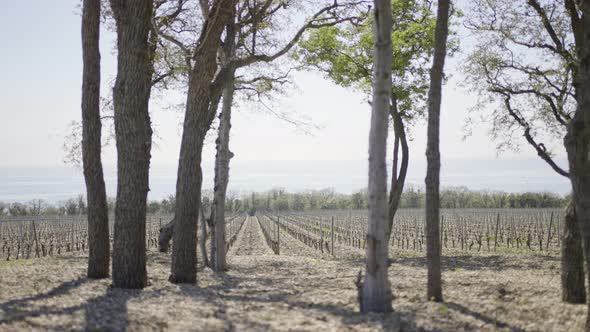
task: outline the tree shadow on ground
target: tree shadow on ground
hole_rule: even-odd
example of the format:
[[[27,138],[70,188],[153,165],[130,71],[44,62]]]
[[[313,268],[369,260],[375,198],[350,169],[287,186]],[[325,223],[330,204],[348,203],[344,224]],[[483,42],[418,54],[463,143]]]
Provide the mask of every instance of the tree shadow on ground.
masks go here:
[[[86,302],[83,307],[85,320],[85,331],[96,331],[100,330],[113,331],[126,331],[131,322],[127,308],[127,303],[132,299],[146,291],[135,289],[116,289],[109,286],[104,295],[93,298]],[[157,296],[157,294],[152,295]]]
[[[521,328],[510,325],[497,319],[483,314],[472,310],[460,304],[452,302],[445,303],[449,309],[457,311],[461,313],[475,318],[480,321],[485,322],[483,323],[494,325],[498,329],[507,329],[514,332],[525,332],[525,330]]]
[[[238,273],[253,276],[249,277],[236,276],[231,273],[221,273],[213,276],[218,284],[209,285],[205,288],[201,288],[196,285],[182,284],[180,288],[184,295],[191,297],[198,297],[210,299],[209,303],[215,305],[216,309],[214,316],[225,321],[225,330],[233,330],[238,322],[242,328],[258,330],[267,330],[271,328],[269,324],[244,317],[237,318],[226,315],[228,302],[258,303],[276,306],[286,305],[290,308],[296,308],[310,311],[309,317],[321,320],[327,319],[324,315],[330,315],[345,324],[353,328],[360,325],[370,325],[385,331],[436,331],[420,327],[416,323],[416,316],[412,312],[373,313],[365,314],[340,304],[300,300],[301,290],[282,287],[281,280],[290,278],[281,273],[273,274],[269,277],[258,277],[254,272],[260,272],[260,267],[240,267]],[[311,285],[307,284],[308,288],[325,288],[325,280],[311,278],[307,281],[315,282]],[[252,287],[254,282],[256,287]]]
[[[559,264],[560,258],[556,256],[542,255],[522,255],[516,256],[512,255],[490,254],[486,254],[479,255],[444,255],[441,257],[443,270],[461,269],[472,271],[483,270],[502,271],[508,269],[520,269],[524,270],[533,269],[546,269],[548,264]],[[426,268],[427,264],[426,256],[416,256],[394,256],[389,259],[394,264],[398,264],[413,267],[422,268]],[[365,259],[364,255],[353,255],[339,260],[353,266],[364,267]]]
[[[483,270],[502,271],[509,269],[520,269],[524,270],[537,269],[542,269],[546,267],[547,263],[554,263],[559,262],[559,258],[551,256],[522,256],[522,259],[516,259],[512,256],[500,255],[488,255],[484,256],[470,255],[462,255],[460,256],[442,256],[442,266],[444,270],[461,269],[471,271]],[[395,257],[393,260],[394,264],[398,264],[415,267],[421,267],[426,268],[427,262],[425,257]]]
[[[255,303],[297,309],[301,309],[310,319],[323,320],[329,316],[354,329],[369,326],[383,330],[406,331],[431,331],[417,324],[417,313],[402,310],[387,314],[362,314],[349,304],[357,301],[351,297],[337,299],[347,303],[337,302],[324,294],[322,298],[302,297],[303,293],[312,292],[316,289],[326,290],[330,283],[327,278],[319,278],[312,273],[308,275],[295,275],[289,262],[279,260],[262,268],[263,261],[248,265],[231,265],[228,273],[210,274],[206,277],[208,285],[200,285],[181,284],[178,288],[184,296],[209,303],[214,307],[214,317],[224,322],[224,330],[232,331],[240,328],[250,330],[267,330],[272,328],[270,324],[250,316],[248,312],[242,314],[237,317],[227,314],[229,302]],[[61,284],[46,292],[0,303],[0,331],[3,324],[23,322],[40,329],[71,329],[67,322],[56,322],[57,318],[49,321],[50,326],[34,326],[40,322],[28,319],[45,315],[53,317],[65,315],[79,315],[83,321],[82,325],[85,330],[125,330],[130,326],[148,326],[157,329],[165,329],[167,325],[166,320],[153,319],[148,322],[134,322],[127,309],[129,301],[140,296],[141,300],[166,296],[171,288],[162,288],[162,284],[142,290],[129,290],[101,287],[100,295],[91,298],[80,304],[63,308],[47,305],[44,301],[50,298],[68,296],[77,288],[94,281],[81,277]],[[454,256],[443,258],[446,267],[455,265],[466,270],[490,269],[501,270],[514,265],[521,269],[523,264],[513,264],[502,256]],[[487,324],[517,332],[524,331],[519,328],[472,310],[458,303],[448,302],[448,308]],[[424,257],[397,257],[394,263],[425,267],[426,262]],[[160,264],[169,264],[169,258],[162,255],[150,256],[150,262]],[[530,261],[534,264],[553,258],[543,257],[533,257]],[[352,290],[354,277],[350,277],[350,286]],[[468,329],[477,329],[477,326],[469,326]],[[261,275],[261,268],[266,270]],[[343,287],[341,283],[335,287]]]
[[[142,290],[128,290],[108,288],[104,294],[77,305],[61,307],[43,302],[50,299],[68,295],[84,284],[96,281],[96,280],[81,277],[64,283],[46,292],[8,301],[0,304],[0,331],[3,325],[26,322],[27,326],[41,329],[62,330],[68,330],[72,328],[72,319],[53,319],[45,320],[51,325],[47,326],[37,321],[30,320],[32,318],[44,316],[45,317],[73,316],[84,311],[85,325],[84,330],[126,330],[129,323],[127,311],[127,303],[130,299],[139,295]]]

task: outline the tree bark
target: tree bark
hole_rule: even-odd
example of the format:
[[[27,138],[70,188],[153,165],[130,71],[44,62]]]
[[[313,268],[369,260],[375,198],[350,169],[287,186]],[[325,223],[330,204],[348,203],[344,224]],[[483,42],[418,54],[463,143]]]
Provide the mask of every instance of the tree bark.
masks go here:
[[[100,52],[99,48],[100,28],[100,0],[83,0],[82,31],[83,65],[82,110],[82,153],[84,174],[86,186],[88,211],[88,245],[89,253],[87,274],[88,278],[105,278],[109,277],[110,253],[110,246],[107,202],[101,155],[101,135],[100,100]]]
[[[215,171],[214,194],[213,207],[214,211],[213,216],[214,233],[215,251],[211,265],[214,271],[223,271],[227,270],[226,255],[225,206],[226,194],[229,178],[229,163],[233,155],[229,149],[229,145],[231,124],[231,114],[234,94],[235,68],[230,68],[228,78],[224,83],[223,90],[223,100],[218,131],[218,137],[216,141],[216,147],[217,151],[215,165]],[[227,25],[225,40],[223,50],[224,56],[223,63],[224,67],[230,65],[230,61],[235,55],[235,40],[236,34],[234,21]]]
[[[145,232],[146,234],[146,203],[149,186],[149,169],[152,134],[148,109],[150,94],[152,69],[148,37],[151,25],[153,6],[152,1],[134,0],[110,0],[116,23],[117,33],[118,67],[116,82],[113,91],[118,174],[117,189],[117,201],[115,211],[115,219],[112,272],[113,276],[113,286],[119,288],[144,288],[147,284]]]
[[[565,5],[571,18],[571,24],[574,36],[576,56],[569,65],[573,67],[572,76],[577,104],[576,111],[568,126],[567,134],[564,139],[564,143],[568,156],[570,175],[575,212],[580,229],[586,267],[587,282],[590,283],[590,233],[590,5],[587,1],[578,2],[577,7],[572,0],[566,0]],[[590,301],[589,304],[586,325],[586,331],[590,331]]]
[[[209,106],[212,99],[210,86],[217,69],[216,57],[222,31],[229,21],[234,3],[234,0],[217,0],[212,4],[210,12],[205,22],[203,31],[193,57],[194,64],[190,73],[185,116],[183,129],[176,190],[176,219],[173,235],[173,246],[171,275],[169,280],[174,283],[196,283],[196,243],[198,214],[200,209],[202,179],[201,162],[202,152],[205,136],[213,120],[215,113],[209,111]]]
[[[441,260],[440,232],[439,228],[440,218],[440,158],[439,143],[441,94],[447,41],[450,0],[439,0],[438,6],[437,20],[435,30],[435,44],[432,69],[430,75],[430,86],[428,100],[428,126],[426,155],[427,159],[427,172],[425,181],[426,189],[426,242],[428,271],[427,276],[427,299],[438,302],[442,301]]]
[[[588,99],[583,103],[578,102],[578,108],[574,117],[570,124],[565,140],[570,169],[570,178],[572,183],[573,193],[578,224],[580,228],[585,262],[587,267],[590,266],[590,161],[588,157],[590,150],[590,96],[587,88],[584,93],[586,96],[580,97],[581,90],[577,89],[578,99]],[[586,325],[586,331],[590,331],[590,302],[589,304]],[[590,285],[590,272],[587,271],[587,281]],[[588,80],[585,86],[590,88],[590,80]]]
[[[586,299],[586,295],[584,277],[584,260],[579,225],[578,225],[573,201],[568,205],[564,222],[562,239],[561,254],[562,255],[561,266],[562,300],[569,303],[585,303]]]
[[[388,126],[388,117],[390,105],[392,49],[391,35],[392,31],[392,21],[391,2],[387,0],[374,0],[375,10],[374,32],[375,36],[374,56],[373,91],[372,101],[371,122],[369,141],[369,181],[368,185],[369,219],[366,240],[366,272],[365,279],[362,285],[358,285],[361,312],[392,312],[392,295],[391,288],[388,278],[388,243],[385,237],[387,226],[388,207],[387,202],[387,180],[386,157]]]
[[[175,219],[174,219],[160,229],[159,242],[159,252],[167,252],[169,248],[171,239],[172,241]],[[202,241],[201,246],[204,257],[205,266],[209,266],[209,260],[206,255],[207,255],[206,246],[205,244],[207,236],[207,232],[206,230],[209,222],[205,215],[202,205],[201,204],[199,215],[201,219],[202,225],[204,231],[204,235],[202,235]],[[209,113],[214,115],[218,107],[220,99],[220,95],[213,95],[212,100],[209,107]]]

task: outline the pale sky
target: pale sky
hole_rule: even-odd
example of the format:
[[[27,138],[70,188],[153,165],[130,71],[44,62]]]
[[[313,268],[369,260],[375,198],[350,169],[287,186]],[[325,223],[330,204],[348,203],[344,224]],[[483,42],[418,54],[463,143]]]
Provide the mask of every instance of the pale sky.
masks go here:
[[[32,0],[28,1],[4,1],[0,17],[0,39],[3,45],[0,60],[0,166],[49,166],[62,165],[64,137],[67,133],[69,122],[80,119],[81,63],[80,18],[77,13],[79,0]],[[310,118],[323,129],[314,131],[314,136],[306,135],[293,126],[251,106],[236,105],[233,120],[231,149],[236,155],[233,161],[241,162],[267,160],[278,161],[366,160],[368,151],[369,107],[361,94],[336,86],[315,73],[296,73],[293,78],[299,88],[274,103],[283,111],[295,111]],[[520,154],[504,153],[498,157],[493,143],[487,134],[487,126],[478,124],[469,140],[463,141],[463,126],[468,110],[477,100],[457,84],[463,79],[456,66],[464,55],[458,54],[455,58],[447,61],[446,72],[452,77],[443,88],[441,139],[441,151],[443,160],[464,159],[524,159],[537,158],[531,148],[523,144]],[[159,137],[152,153],[152,164],[174,166],[178,158],[181,130],[179,124],[184,114],[161,107],[169,100],[165,97],[151,106],[152,120]],[[101,37],[102,71],[102,92],[105,96],[116,73],[116,61],[113,49],[115,35],[103,29]],[[424,160],[425,142],[425,123],[421,122],[412,132],[411,153],[414,161]],[[116,163],[114,149],[105,150],[103,158],[106,165]],[[204,159],[210,162],[214,157],[213,144],[209,143],[204,153]],[[558,156],[563,157],[563,151],[558,149]]]

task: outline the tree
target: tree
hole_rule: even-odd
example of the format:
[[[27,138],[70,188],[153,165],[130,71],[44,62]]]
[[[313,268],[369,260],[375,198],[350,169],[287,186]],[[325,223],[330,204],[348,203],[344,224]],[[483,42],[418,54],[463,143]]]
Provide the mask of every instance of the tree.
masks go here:
[[[152,1],[136,0],[110,0],[111,6],[116,23],[117,37],[118,62],[116,82],[113,91],[118,174],[114,234],[112,272],[113,286],[120,288],[144,288],[147,284],[145,230],[147,194],[149,189],[149,169],[152,132],[148,108],[153,70],[152,61],[153,51],[148,40],[152,22],[153,5]]]
[[[207,3],[203,7],[203,12],[206,17],[198,44],[191,56],[193,63],[189,75],[189,81],[177,180],[176,195],[175,221],[173,235],[172,272],[169,280],[174,283],[196,283],[196,246],[197,224],[200,202],[202,180],[201,161],[204,138],[216,112],[210,112],[210,100],[217,98],[211,96],[210,86],[218,67],[216,57],[218,49],[221,43],[220,38],[224,28],[232,18],[233,0],[215,0],[209,9]]]
[[[394,217],[400,204],[409,162],[409,150],[407,142],[406,127],[423,115],[428,87],[428,75],[427,68],[431,57],[434,44],[434,18],[430,8],[431,0],[393,0],[391,9],[393,17],[392,45],[393,55],[391,66],[392,72],[392,82],[390,111],[394,132],[394,145],[388,216],[387,239],[389,240]],[[341,86],[354,88],[371,96],[373,52],[372,47],[374,39],[371,28],[373,20],[369,18],[362,22],[319,29],[300,42],[295,58],[301,61],[304,65],[324,72],[329,79]],[[367,15],[358,14],[362,17]]]
[[[580,228],[586,266],[590,267],[590,92],[590,3],[583,1],[565,0],[565,5],[569,18],[575,46],[572,56],[567,63],[567,67],[571,67],[572,77],[572,84],[574,88],[574,96],[577,103],[575,113],[567,127],[567,133],[564,139],[564,143],[567,151],[573,192],[573,198],[578,225]],[[585,330],[590,332],[590,300],[589,303]],[[554,40],[557,49],[561,46],[560,40]],[[590,270],[586,269],[588,281],[590,284]]]
[[[427,172],[425,181],[426,187],[426,212],[425,216],[426,230],[427,264],[428,269],[427,278],[427,299],[438,302],[442,302],[441,259],[441,250],[439,225],[440,219],[440,154],[439,147],[441,94],[447,43],[450,0],[440,0],[438,3],[433,63],[430,75],[430,87],[428,97],[428,114],[427,147],[426,153],[427,159]]]
[[[225,218],[226,202],[226,193],[229,180],[229,164],[233,154],[229,149],[229,145],[231,122],[231,114],[235,88],[235,68],[228,68],[228,77],[223,86],[223,100],[221,112],[219,117],[220,121],[218,131],[218,137],[216,143],[217,152],[215,162],[215,182],[213,212],[212,210],[214,228],[212,241],[213,247],[211,251],[211,265],[214,271],[223,271],[227,269],[226,262]],[[231,19],[226,28],[226,32],[225,41],[222,50],[223,58],[222,65],[226,66],[230,65],[230,61],[235,55],[235,41],[236,37],[235,14],[231,13]]]
[[[513,1],[504,0],[491,2],[480,0],[474,2],[467,25],[478,37],[478,43],[466,61],[465,72],[473,90],[479,94],[480,99],[475,110],[486,111],[485,105],[495,105],[491,109],[492,137],[499,141],[498,149],[518,148],[520,141],[513,136],[520,132],[542,160],[558,174],[569,178],[571,173],[556,162],[551,143],[563,140],[578,103],[573,83],[574,68],[571,64],[575,56],[573,31],[567,24],[569,11],[562,2],[530,0],[521,6],[515,6]],[[562,283],[562,300],[572,303],[585,303],[584,269],[580,233],[576,223],[575,208],[570,208],[563,224],[561,279]]]
[[[204,29],[215,29],[214,35],[209,31],[201,32],[196,43],[192,43],[190,38],[185,35],[176,33],[177,29],[161,30],[157,33],[172,45],[176,46],[185,57],[189,86],[189,91],[187,99],[177,185],[176,215],[174,221],[169,224],[166,229],[173,228],[176,235],[176,224],[183,222],[187,224],[192,222],[180,220],[179,213],[190,215],[197,212],[199,206],[188,202],[200,202],[194,198],[200,190],[201,179],[193,173],[191,165],[200,165],[201,153],[205,136],[215,117],[223,88],[228,80],[233,80],[235,70],[259,63],[269,63],[288,53],[307,29],[318,28],[343,22],[352,19],[348,17],[335,19],[336,9],[350,7],[350,3],[326,5],[312,15],[287,43],[283,47],[278,43],[273,29],[276,25],[271,23],[269,18],[279,16],[274,14],[289,7],[284,2],[278,3],[272,0],[255,2],[252,7],[249,2],[241,3],[235,25],[240,28],[236,42],[236,56],[222,64],[217,72],[214,69],[219,65],[216,61],[218,50],[208,49],[216,45],[219,49],[221,33],[226,25],[218,27],[222,22],[216,19],[213,27],[208,24],[203,25]],[[214,10],[214,6],[219,6],[218,2],[213,2],[210,7],[206,2],[202,2],[201,11],[208,21],[211,15],[223,15],[223,21],[230,22],[232,16],[228,9],[233,7],[225,3],[220,10]],[[226,247],[221,241],[223,237],[214,235],[216,228],[224,232],[224,227],[216,227],[217,223],[224,224],[224,220],[216,217],[214,208],[210,220],[212,239],[211,258],[215,260],[215,248]],[[238,80],[240,84],[249,84],[260,82],[267,84],[272,78],[264,76]],[[216,182],[217,200],[225,202],[225,187]],[[208,66],[202,67],[197,66],[207,53],[207,63],[216,66],[211,73]],[[173,256],[175,248],[193,246],[188,242],[180,244],[173,235]],[[178,231],[180,237],[189,236],[193,230],[192,225],[187,229]],[[179,29],[180,31],[191,32],[196,29]],[[200,98],[191,95],[191,91],[195,92]],[[269,43],[260,47],[260,41]],[[219,170],[230,167],[224,164]],[[205,75],[199,73],[206,68]],[[173,271],[176,265],[173,258]],[[225,163],[230,158],[223,158]],[[219,181],[225,176],[218,176]],[[191,264],[189,259],[186,264]]]
[[[393,22],[392,21],[391,4],[389,0],[374,0],[374,57],[373,90],[370,133],[369,138],[369,181],[368,185],[369,199],[369,214],[366,251],[366,273],[364,282],[359,287],[360,312],[392,312],[392,295],[391,288],[388,278],[388,242],[385,235],[388,211],[387,202],[387,184],[386,155],[388,128],[388,115],[390,106],[392,48],[391,35]]]
[[[47,204],[44,200],[40,199],[35,199],[30,201],[27,205],[28,205],[28,210],[29,210],[28,214],[35,216],[37,216],[41,215],[46,208]]]
[[[82,155],[88,210],[88,247],[89,253],[87,274],[88,278],[105,278],[109,277],[110,253],[110,246],[107,201],[101,156],[101,137],[102,125],[100,115],[100,52],[99,45],[101,4],[100,0],[83,0],[82,29],[83,71],[82,104]]]

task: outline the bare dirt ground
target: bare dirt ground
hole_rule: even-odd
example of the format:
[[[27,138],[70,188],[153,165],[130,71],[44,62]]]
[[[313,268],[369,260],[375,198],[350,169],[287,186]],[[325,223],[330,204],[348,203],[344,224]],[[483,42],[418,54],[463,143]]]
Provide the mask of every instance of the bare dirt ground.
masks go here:
[[[0,263],[0,331],[40,330],[139,331],[171,330],[176,331],[379,331],[582,331],[586,308],[582,305],[568,305],[560,302],[558,258],[554,256],[532,255],[488,254],[444,257],[444,304],[427,302],[425,298],[425,261],[423,257],[405,254],[394,258],[395,262],[389,271],[394,293],[394,313],[361,315],[358,311],[354,281],[359,270],[363,266],[362,251],[345,247],[337,248],[335,258],[308,248],[285,233],[281,233],[281,255],[277,256],[268,248],[255,218],[248,218],[229,254],[230,271],[219,276],[206,269],[199,271],[198,285],[173,285],[167,281],[170,263],[169,255],[150,251],[148,271],[151,285],[143,290],[122,290],[109,288],[110,280],[89,280],[84,277],[86,256],[82,253],[50,258]]]

